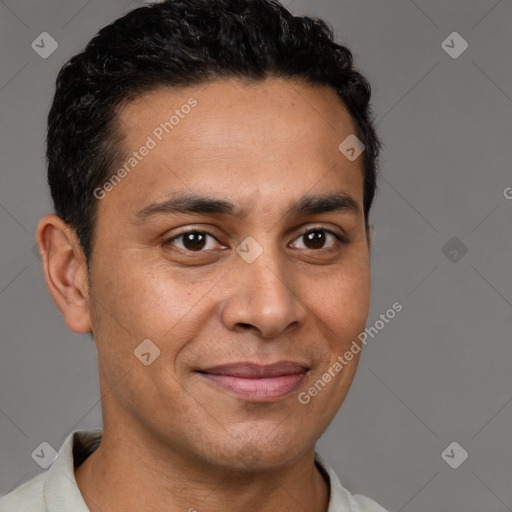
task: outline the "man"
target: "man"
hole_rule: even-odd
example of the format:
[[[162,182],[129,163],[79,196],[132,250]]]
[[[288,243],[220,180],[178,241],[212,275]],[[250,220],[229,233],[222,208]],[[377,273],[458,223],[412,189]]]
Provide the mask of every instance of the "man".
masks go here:
[[[136,10],[101,30],[82,52],[62,68],[48,122],[48,176],[56,213],[42,218],[36,233],[47,285],[68,326],[74,333],[91,333],[97,346],[104,429],[71,433],[50,470],[23,485],[0,501],[1,511],[236,511],[383,512],[374,501],[346,490],[314,447],[344,401],[356,370],[361,346],[354,341],[365,328],[370,303],[370,244],[369,213],[376,186],[376,165],[379,143],[370,119],[368,82],[352,67],[351,52],[333,41],[332,34],[323,21],[294,17],[276,2],[265,0],[172,0]],[[340,364],[339,356],[350,350],[354,356]]]

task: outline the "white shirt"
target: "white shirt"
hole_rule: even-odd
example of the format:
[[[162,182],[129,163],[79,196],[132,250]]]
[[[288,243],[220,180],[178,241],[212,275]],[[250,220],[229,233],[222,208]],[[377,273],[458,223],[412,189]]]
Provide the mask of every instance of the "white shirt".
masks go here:
[[[48,470],[25,483],[7,495],[0,498],[0,512],[90,512],[83,499],[74,476],[74,465],[77,458],[77,466],[98,447],[101,440],[101,429],[76,431],[69,435],[60,450],[57,458]],[[320,455],[316,452],[315,460],[321,471],[328,477],[330,485],[330,500],[327,512],[387,512],[372,500],[360,495],[353,495],[342,486],[333,470]]]

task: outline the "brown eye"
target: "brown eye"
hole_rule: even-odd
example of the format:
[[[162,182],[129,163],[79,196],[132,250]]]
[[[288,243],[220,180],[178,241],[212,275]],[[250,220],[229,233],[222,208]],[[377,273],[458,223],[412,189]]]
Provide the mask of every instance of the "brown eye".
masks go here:
[[[326,239],[326,234],[321,231],[313,231],[303,235],[303,237],[305,246],[311,249],[319,249],[323,247],[325,243]]]
[[[213,236],[208,233],[199,231],[190,231],[176,236],[167,241],[166,244],[173,245],[181,249],[190,251],[199,252],[205,250],[212,250],[221,246]]]
[[[294,243],[293,241],[293,247],[300,249],[318,250],[331,248],[342,241],[341,238],[330,231],[325,229],[315,229],[307,232],[298,237]]]
[[[188,233],[183,236],[183,244],[186,249],[195,251],[203,249],[206,243],[206,237],[204,233],[192,232],[194,233]]]

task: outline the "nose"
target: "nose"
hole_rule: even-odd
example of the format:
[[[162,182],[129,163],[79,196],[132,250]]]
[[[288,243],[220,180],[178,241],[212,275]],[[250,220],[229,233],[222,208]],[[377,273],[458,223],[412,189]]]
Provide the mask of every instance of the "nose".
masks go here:
[[[296,328],[303,323],[306,315],[306,309],[298,293],[296,279],[294,280],[290,269],[286,268],[286,262],[280,261],[279,255],[271,256],[268,252],[251,263],[238,260],[237,267],[230,274],[229,296],[224,302],[221,314],[223,324],[227,329],[241,332],[249,330],[257,331],[260,336],[267,339],[275,338]]]

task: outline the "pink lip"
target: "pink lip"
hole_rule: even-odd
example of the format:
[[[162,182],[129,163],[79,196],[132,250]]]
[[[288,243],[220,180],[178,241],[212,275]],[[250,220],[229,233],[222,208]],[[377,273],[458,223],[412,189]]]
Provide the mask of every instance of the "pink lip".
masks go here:
[[[199,371],[202,376],[217,386],[233,393],[238,396],[247,400],[262,402],[276,400],[289,394],[297,389],[307,373],[307,368],[300,364],[289,362],[280,362],[270,365],[260,365],[252,363],[238,363],[214,367]]]

